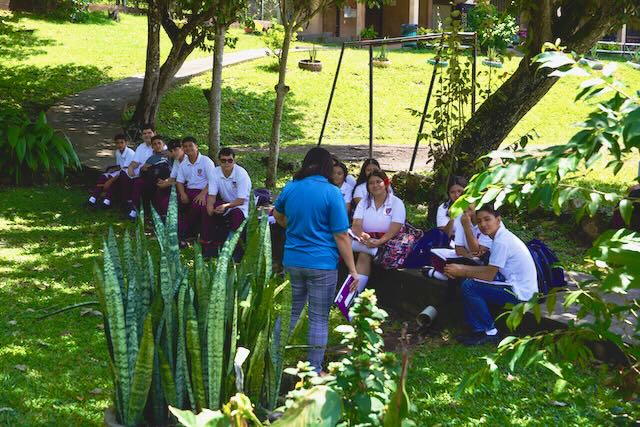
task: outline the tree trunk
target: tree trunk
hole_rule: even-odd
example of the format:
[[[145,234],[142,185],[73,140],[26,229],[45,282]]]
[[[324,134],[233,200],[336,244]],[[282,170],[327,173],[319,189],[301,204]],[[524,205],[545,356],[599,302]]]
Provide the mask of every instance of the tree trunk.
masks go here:
[[[210,111],[209,130],[209,157],[217,163],[218,153],[220,149],[221,141],[221,135],[220,126],[221,122],[222,84],[223,54],[224,54],[226,26],[217,24],[215,33],[213,57],[212,79],[211,90],[209,94],[209,107]]]
[[[265,184],[266,188],[275,188],[277,177],[277,173],[280,144],[280,132],[283,114],[285,98],[290,88],[285,85],[287,61],[292,38],[293,28],[290,26],[285,26],[285,34],[279,64],[279,80],[276,88],[276,96],[274,118],[273,118],[271,139],[269,149],[269,155],[267,173]]]
[[[145,72],[143,87],[136,106],[136,110],[133,117],[133,125],[140,129],[141,126],[148,123],[154,126],[160,99],[158,89],[160,81],[160,31],[161,25],[160,10],[156,1],[148,0],[148,33]]]
[[[625,14],[637,13],[638,6],[630,6],[630,3],[618,2],[613,5],[604,0],[589,3],[573,0],[566,0],[563,4],[559,17],[553,0],[542,0],[529,8],[530,36],[527,55],[523,58],[514,74],[495,92],[484,102],[466,124],[454,149],[460,154],[459,159],[452,171],[447,170],[449,165],[441,163],[434,165],[434,181],[436,186],[429,201],[429,218],[434,218],[437,205],[446,194],[446,183],[450,175],[461,175],[468,178],[487,165],[476,160],[498,147],[527,112],[537,104],[558,79],[548,78],[545,72],[536,72],[537,66],[531,63],[531,59],[540,52],[543,44],[548,41],[553,43],[558,37],[562,44],[567,46],[567,51],[586,52],[614,26],[620,23]]]

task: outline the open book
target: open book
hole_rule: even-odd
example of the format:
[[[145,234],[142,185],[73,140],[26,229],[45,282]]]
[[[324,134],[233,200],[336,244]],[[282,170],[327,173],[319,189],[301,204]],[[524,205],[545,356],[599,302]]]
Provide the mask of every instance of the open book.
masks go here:
[[[435,269],[440,272],[444,274],[444,266],[451,263],[458,264],[477,266],[482,265],[478,258],[469,258],[461,256],[456,253],[454,249],[442,248],[431,248],[432,260],[432,264]]]

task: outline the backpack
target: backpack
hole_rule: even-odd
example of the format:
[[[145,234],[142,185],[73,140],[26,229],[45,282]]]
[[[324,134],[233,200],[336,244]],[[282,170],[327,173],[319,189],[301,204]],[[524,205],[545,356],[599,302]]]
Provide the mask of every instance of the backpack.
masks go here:
[[[401,268],[405,262],[406,258],[410,255],[415,244],[423,235],[423,231],[416,228],[407,222],[394,238],[390,240],[383,246],[379,248],[373,261],[386,269],[394,269]]]
[[[426,232],[415,244],[412,250],[406,258],[402,268],[419,268],[424,266],[431,265],[431,248],[445,248],[449,247],[450,241],[449,237],[445,232],[438,228],[434,228]]]
[[[536,268],[538,283],[538,289],[541,294],[547,294],[552,288],[559,287],[564,287],[567,285],[564,273],[564,269],[559,265],[559,260],[553,251],[549,248],[541,241],[537,239],[533,239],[526,244],[532,256]]]

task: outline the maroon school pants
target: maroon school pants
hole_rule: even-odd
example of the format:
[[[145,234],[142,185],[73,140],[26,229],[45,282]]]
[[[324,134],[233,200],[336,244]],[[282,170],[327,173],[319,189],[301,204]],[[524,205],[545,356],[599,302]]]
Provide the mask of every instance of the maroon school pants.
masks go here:
[[[112,201],[114,193],[119,193],[119,175],[116,179],[108,188],[104,188],[104,184],[111,178],[110,175],[103,174],[97,179],[96,185],[91,193],[96,199],[100,199],[101,196],[104,192],[104,198]]]
[[[181,200],[179,206],[178,227],[178,231],[180,239],[185,239],[189,237],[194,237],[202,233],[202,230],[207,228],[202,226],[207,218],[206,205],[202,206],[198,205],[195,201],[195,197],[202,191],[197,189],[184,189],[189,198],[189,203],[182,203]]]
[[[160,216],[164,218],[167,214],[169,201],[170,199],[171,187],[162,189],[160,188],[156,188],[154,199],[154,205],[156,210]]]
[[[241,225],[245,218],[244,213],[238,208],[232,208],[226,212],[226,215],[216,214],[207,217],[203,223],[202,244],[204,253],[212,252],[225,242],[230,231],[236,231]],[[213,206],[217,207],[226,202],[218,199]]]

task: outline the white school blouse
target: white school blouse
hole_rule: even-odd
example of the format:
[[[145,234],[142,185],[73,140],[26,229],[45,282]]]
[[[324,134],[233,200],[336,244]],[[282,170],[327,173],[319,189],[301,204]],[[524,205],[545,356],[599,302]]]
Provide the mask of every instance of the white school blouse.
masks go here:
[[[352,175],[348,174],[347,175],[345,178],[345,182],[349,184],[352,188],[356,186],[357,181],[356,180]]]
[[[179,183],[186,184],[186,189],[194,189],[201,190],[205,188],[213,178],[214,174],[215,165],[210,158],[199,153],[194,163],[191,163],[187,155],[185,158],[179,165],[176,181]]]
[[[351,203],[352,201],[353,187],[349,182],[345,180],[341,186],[340,189],[343,199],[345,203]]]
[[[438,206],[436,220],[436,226],[439,227],[444,227],[448,224],[450,220],[449,211],[449,202],[446,202]]]
[[[359,198],[364,200],[368,197],[368,193],[366,185],[367,185],[367,181],[356,186],[354,191],[353,194],[353,198]],[[389,194],[392,195],[394,194],[393,190],[391,186],[389,186],[388,191]]]
[[[525,244],[502,224],[493,239],[489,264],[498,268],[501,274],[505,277],[507,282],[511,285],[515,294],[520,301],[528,301],[538,291],[537,274],[535,265],[532,257]]]
[[[380,233],[386,233],[389,229],[392,222],[397,223],[404,224],[406,219],[406,212],[404,204],[400,199],[393,195],[389,194],[380,208],[376,210],[375,203],[372,198],[366,198],[360,201],[357,206],[353,216],[353,220],[362,219],[362,227],[363,231],[369,233],[373,232]]]
[[[125,170],[129,165],[133,159],[135,155],[135,151],[129,147],[125,147],[122,153],[117,149],[115,150],[114,155],[116,161],[116,165],[121,169],[111,172],[105,174],[111,177],[116,176],[120,174],[121,170]]]
[[[238,199],[244,199],[244,204],[237,207],[243,212],[245,218],[248,217],[249,198],[251,191],[251,181],[249,175],[245,169],[235,163],[230,176],[226,178],[220,166],[215,168],[213,174],[213,178],[209,183],[208,191],[209,195],[214,196],[219,194],[223,201],[228,203]]]
[[[460,246],[464,247],[468,250],[470,250],[469,247],[461,220],[462,214],[455,218],[453,225],[454,235],[454,240],[455,246]],[[485,235],[480,232],[477,225],[471,224],[473,233],[480,245],[485,247],[491,251],[492,245],[492,241],[490,237]]]

